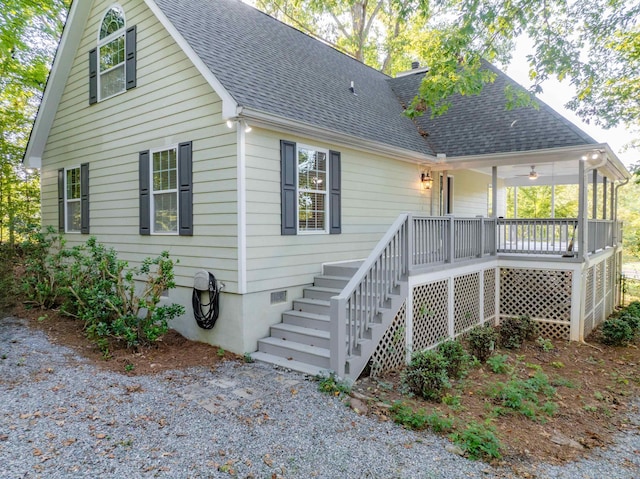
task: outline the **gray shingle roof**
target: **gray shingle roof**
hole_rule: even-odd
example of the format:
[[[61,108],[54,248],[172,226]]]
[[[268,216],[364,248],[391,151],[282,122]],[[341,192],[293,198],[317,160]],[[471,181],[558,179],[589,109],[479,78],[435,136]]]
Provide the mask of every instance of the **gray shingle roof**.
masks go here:
[[[505,88],[508,84],[522,88],[501,71],[487,63],[486,67],[498,75],[494,83],[485,85],[480,95],[456,95],[451,98],[451,107],[444,115],[432,119],[428,112],[416,120],[420,129],[428,133],[426,139],[434,151],[452,157],[508,152],[515,152],[593,144],[597,142],[592,138],[543,102],[538,101],[539,109],[525,108],[506,110]],[[409,75],[388,80],[401,101],[408,105],[417,93],[424,74],[409,74]]]
[[[158,6],[239,105],[305,123],[429,155],[433,153],[410,120],[403,116],[401,105],[391,88],[387,76],[237,0],[155,0]],[[356,96],[349,89],[352,80],[355,85]]]

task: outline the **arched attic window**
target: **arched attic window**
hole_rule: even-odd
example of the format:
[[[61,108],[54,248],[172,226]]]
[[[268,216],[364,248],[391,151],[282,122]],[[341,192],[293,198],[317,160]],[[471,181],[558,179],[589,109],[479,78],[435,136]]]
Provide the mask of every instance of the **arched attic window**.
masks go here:
[[[136,86],[136,26],[126,28],[126,20],[124,12],[121,6],[116,4],[110,7],[103,16],[98,33],[97,48],[90,52],[90,104],[114,96]]]

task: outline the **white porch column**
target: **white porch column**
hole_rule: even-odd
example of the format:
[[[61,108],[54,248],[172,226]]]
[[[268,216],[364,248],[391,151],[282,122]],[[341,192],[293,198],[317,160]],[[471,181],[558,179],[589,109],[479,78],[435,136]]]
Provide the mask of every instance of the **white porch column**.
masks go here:
[[[602,219],[607,219],[607,198],[608,182],[608,178],[605,176],[603,176],[603,200],[602,215]]]
[[[597,203],[598,195],[597,197],[598,187],[598,173],[596,169],[594,169],[592,174],[593,178],[592,179],[592,219],[597,219],[598,215],[597,214]]]
[[[408,283],[408,293],[405,312],[405,326],[406,362],[409,365],[413,351],[413,292],[414,288],[411,280]]]
[[[584,341],[584,321],[585,307],[583,299],[583,293],[586,297],[586,276],[584,272],[584,262],[572,271],[571,315],[570,322],[570,341]]]
[[[493,166],[492,169],[492,206],[491,217],[496,219],[497,215],[497,183],[498,177],[497,170],[497,166]]]
[[[585,260],[587,257],[587,249],[586,240],[587,236],[586,231],[587,223],[586,219],[587,197],[585,162],[583,161],[579,161],[579,170],[578,174],[579,178],[579,192],[578,215],[578,234],[579,256]]]

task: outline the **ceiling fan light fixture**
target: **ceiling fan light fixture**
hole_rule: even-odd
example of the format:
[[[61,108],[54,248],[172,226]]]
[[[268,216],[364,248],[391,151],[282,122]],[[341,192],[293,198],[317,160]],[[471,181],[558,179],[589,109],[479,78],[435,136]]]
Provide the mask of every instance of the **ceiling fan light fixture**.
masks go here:
[[[535,170],[535,166],[533,165],[532,164],[531,171],[528,176],[529,179],[533,181],[537,179],[538,178],[538,174]]]

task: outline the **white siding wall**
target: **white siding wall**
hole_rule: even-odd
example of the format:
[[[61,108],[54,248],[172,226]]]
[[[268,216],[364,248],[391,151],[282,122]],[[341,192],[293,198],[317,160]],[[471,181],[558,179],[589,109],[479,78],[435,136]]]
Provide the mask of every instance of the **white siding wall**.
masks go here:
[[[88,52],[96,46],[97,33],[102,16],[112,1],[95,1],[71,70],[43,156],[42,181],[43,224],[57,226],[57,169],[86,162],[90,163],[90,229],[99,241],[115,248],[121,258],[134,264],[146,257],[168,250],[173,258],[179,260],[176,270],[177,289],[170,292],[170,300],[185,305],[188,312],[171,325],[187,337],[211,343],[239,353],[243,352],[242,296],[225,294],[221,296],[221,314],[214,330],[206,331],[197,327],[190,306],[194,272],[199,269],[209,270],[225,283],[227,293],[238,291],[237,257],[237,138],[235,130],[229,130],[221,118],[222,102],[142,1],[121,0],[129,26],[137,25],[137,87],[122,94],[90,106],[88,102]],[[188,141],[193,141],[193,170],[194,236],[139,236],[138,153],[144,150],[176,145]],[[85,242],[89,235],[66,234],[69,245]]]
[[[429,193],[423,193],[420,184],[421,168],[417,165],[364,153],[335,145],[257,129],[246,135],[247,191],[247,276],[249,292],[278,289],[312,282],[314,274],[318,274],[322,263],[366,258],[374,246],[401,212],[418,211],[429,213]],[[341,152],[342,174],[342,234],[333,235],[325,234],[281,236],[280,181],[280,139]]]
[[[43,221],[45,225],[57,225],[57,169],[90,162],[90,233],[100,241],[115,247],[123,259],[135,262],[166,249],[180,262],[176,270],[178,284],[191,288],[195,269],[204,268],[214,272],[230,292],[237,291],[236,132],[228,129],[221,119],[221,101],[144,3],[139,1],[121,1],[127,20],[127,26],[137,25],[137,88],[90,106],[88,102],[88,51],[96,46],[97,33],[102,16],[112,1],[95,1],[44,152],[42,177]],[[174,145],[185,141],[193,141],[194,236],[139,236],[138,181],[138,151]],[[86,241],[87,235],[69,235],[69,244]]]

